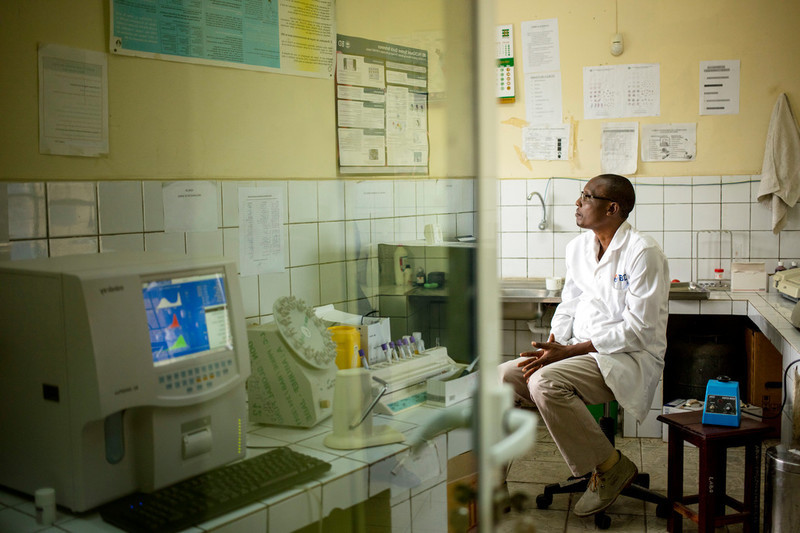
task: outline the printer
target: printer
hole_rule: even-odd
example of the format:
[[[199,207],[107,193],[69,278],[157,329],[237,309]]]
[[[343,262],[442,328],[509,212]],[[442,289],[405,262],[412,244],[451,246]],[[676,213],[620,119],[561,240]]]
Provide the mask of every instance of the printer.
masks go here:
[[[772,285],[782,296],[792,301],[797,302],[791,315],[790,321],[796,328],[800,328],[800,268],[794,268],[777,272],[772,276]]]

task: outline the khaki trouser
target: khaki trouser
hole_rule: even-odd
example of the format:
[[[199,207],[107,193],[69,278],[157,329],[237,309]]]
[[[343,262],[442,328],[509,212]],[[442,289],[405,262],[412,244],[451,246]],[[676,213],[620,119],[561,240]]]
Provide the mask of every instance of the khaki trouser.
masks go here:
[[[616,399],[606,384],[594,358],[590,355],[581,355],[547,365],[536,371],[527,383],[519,367],[520,357],[502,364],[498,368],[501,381],[511,385],[515,394],[515,400],[523,404],[535,406],[573,474],[579,476],[586,474],[611,456],[615,450],[586,405],[606,403]]]

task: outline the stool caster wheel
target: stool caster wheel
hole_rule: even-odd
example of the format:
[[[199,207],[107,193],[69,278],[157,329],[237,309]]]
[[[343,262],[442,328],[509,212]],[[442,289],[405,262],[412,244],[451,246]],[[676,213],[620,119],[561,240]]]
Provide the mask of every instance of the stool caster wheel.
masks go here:
[[[657,503],[656,512],[656,516],[660,518],[668,519],[672,510],[672,505],[668,502],[663,502],[658,504]]]
[[[542,493],[536,497],[536,505],[538,509],[547,509],[551,505],[553,500],[552,495]]]
[[[610,528],[611,522],[611,517],[607,515],[603,512],[601,512],[594,515],[594,521],[597,528],[601,530],[606,530]]]

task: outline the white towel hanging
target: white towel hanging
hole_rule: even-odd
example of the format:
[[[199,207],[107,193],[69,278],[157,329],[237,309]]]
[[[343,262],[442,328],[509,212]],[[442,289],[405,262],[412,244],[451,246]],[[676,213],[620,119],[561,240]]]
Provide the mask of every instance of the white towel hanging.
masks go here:
[[[778,234],[786,223],[787,210],[794,207],[800,197],[800,130],[794,118],[786,95],[782,93],[774,106],[770,121],[766,143],[760,183],[757,198],[760,203],[771,209],[773,233]]]

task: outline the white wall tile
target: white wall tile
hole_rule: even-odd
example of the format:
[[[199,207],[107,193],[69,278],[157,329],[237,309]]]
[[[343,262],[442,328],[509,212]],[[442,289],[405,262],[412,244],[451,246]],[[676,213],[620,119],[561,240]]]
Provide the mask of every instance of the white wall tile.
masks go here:
[[[97,209],[96,186],[94,182],[51,182],[47,184],[49,237],[97,235],[98,231],[97,220]]]
[[[553,234],[554,244],[553,252],[555,258],[562,258],[567,257],[565,253],[567,244],[572,240],[578,236],[581,233],[576,231],[574,232],[558,232]]]
[[[40,239],[36,240],[16,241],[10,242],[10,260],[17,260],[30,259],[48,256],[48,241],[45,239]]]
[[[169,233],[145,233],[145,251],[157,251],[171,253],[186,254],[185,233],[181,232],[173,232]]]
[[[390,243],[395,242],[394,225],[394,218],[384,218],[380,219],[374,219],[370,221],[370,225],[371,239],[373,243]]]
[[[684,204],[664,204],[664,230],[667,231],[692,230],[692,206],[688,203]]]
[[[779,238],[770,231],[751,231],[750,250],[751,257],[756,258],[761,258],[778,257],[779,253]]]
[[[636,205],[651,204],[663,204],[664,200],[664,190],[663,183],[664,179],[660,177],[641,177],[634,180],[636,199]]]
[[[460,196],[461,200],[461,204],[459,208],[459,212],[470,211],[476,211],[475,198],[475,192],[477,181],[474,179],[463,179],[461,182],[461,191]]]
[[[691,185],[692,181],[691,177],[664,177],[664,204],[688,204],[692,202],[692,189]]]
[[[708,300],[700,302],[700,314],[717,315],[728,315],[732,313],[732,302],[729,300]]]
[[[50,239],[49,245],[50,257],[79,254],[87,254],[98,253],[98,237],[72,237],[70,238],[62,238]]]
[[[319,263],[317,224],[308,223],[310,224],[292,224],[288,226],[289,234],[289,242],[290,266],[295,266],[315,264]]]
[[[318,209],[320,221],[340,221],[345,219],[345,205],[344,182],[340,180],[322,180],[318,182]]]
[[[527,207],[527,231],[532,232],[538,232],[551,230],[553,225],[552,209],[547,209],[543,212],[541,204],[539,204],[536,198],[532,201],[535,202]],[[543,221],[545,225],[545,230],[539,229],[539,226]]]
[[[750,206],[750,231],[763,230],[772,230],[772,221],[771,212],[769,209],[758,203],[752,203]]]
[[[444,200],[444,209],[439,211],[438,214],[449,213],[454,213],[459,210],[461,203],[460,199],[461,191],[461,180],[455,180],[449,179],[447,180],[438,180],[438,186],[441,190],[441,194]]]
[[[553,244],[554,240],[554,234],[550,232],[527,233],[527,241],[528,256],[535,258],[549,258],[554,257],[554,248]]]
[[[527,227],[526,216],[526,207],[522,206],[507,206],[499,208],[500,218],[500,230],[504,232],[515,232],[526,231]]]
[[[751,176],[734,175],[732,176],[721,176],[722,192],[722,203],[750,203],[750,186]]]
[[[417,181],[417,201],[418,209],[421,205],[421,210],[423,214],[436,214],[446,212],[449,206],[448,195],[449,190],[448,185],[449,180],[433,179]],[[422,202],[420,202],[419,193],[422,186]]]
[[[328,263],[319,265],[320,279],[320,304],[338,303],[347,300],[347,275],[346,264],[343,262]]]
[[[7,190],[8,211],[7,215],[9,239],[28,239],[43,238],[47,236],[46,196],[44,183],[30,182],[32,183],[7,183]]]
[[[146,181],[142,183],[143,197],[144,231],[164,231],[163,192],[162,194],[163,182],[159,181]]]
[[[470,236],[468,235],[476,236],[477,234],[475,226],[475,217],[474,213],[458,213],[456,218],[457,228],[457,236]]]
[[[398,217],[412,216],[416,214],[416,183],[412,180],[394,181],[394,211],[393,216]]]
[[[692,194],[692,201],[694,204],[703,203],[720,203],[721,199],[721,188],[720,186],[721,180],[719,176],[696,176],[692,178],[693,191]]]
[[[112,235],[106,235],[100,236],[100,249],[101,253],[127,251],[144,251],[144,237],[142,233],[136,234]]]
[[[724,203],[722,206],[722,228],[731,231],[748,231],[750,228],[750,204],[740,203]]]
[[[692,229],[696,231],[710,230],[711,231],[718,231],[721,226],[721,204],[698,204],[694,203],[692,207]]]
[[[143,207],[142,186],[140,181],[100,181],[98,185],[99,230],[101,234],[109,234],[142,232],[144,227],[143,218]]]
[[[527,261],[524,259],[501,259],[501,278],[522,277],[527,277]]]
[[[436,216],[436,222],[439,226],[442,232],[443,238],[446,241],[453,241],[458,234],[457,231],[457,214],[440,214]]]
[[[369,220],[359,220],[355,221],[348,221],[345,225],[346,253],[346,259],[351,260],[369,257],[371,240],[370,233],[370,225]]]
[[[233,228],[225,228],[222,230],[223,238],[223,256],[229,259],[239,262],[239,227]]]
[[[782,230],[779,236],[779,257],[788,260],[800,258],[800,231],[796,230]]]
[[[499,205],[504,206],[518,206],[527,204],[527,184],[526,180],[518,179],[508,179],[504,180],[499,180],[499,186],[500,190],[499,197]]]
[[[677,259],[669,258],[669,263],[670,279],[677,279],[681,281],[693,281],[694,279],[691,259]]]
[[[800,203],[794,205],[794,207],[787,210],[786,223],[783,229],[786,230],[800,230]]]
[[[203,232],[186,232],[186,253],[191,255],[200,256],[211,256],[218,257],[223,255],[223,237],[222,230]]]
[[[296,180],[288,182],[288,207],[289,223],[315,222],[318,216],[317,207],[317,181],[302,181]]]
[[[575,216],[576,208],[574,205],[570,206],[563,206],[557,205],[552,208],[552,230],[557,232],[564,231],[577,231],[578,229]]]
[[[240,222],[239,213],[239,189],[249,188],[253,188],[257,187],[257,181],[237,181],[225,180],[221,182],[222,227],[230,227],[239,226]]]
[[[527,237],[530,234],[522,233],[502,233],[501,236],[500,248],[502,251],[502,258],[528,258]]]
[[[258,275],[259,283],[259,306],[261,315],[269,315],[273,314],[273,304],[279,297],[292,295],[291,294],[289,269],[283,272],[262,274]]]
[[[393,219],[394,221],[394,229],[395,239],[399,242],[412,241],[417,239],[417,217],[402,217]]]
[[[315,264],[313,265],[293,268],[289,270],[291,282],[291,291],[292,295],[305,301],[308,306],[316,307],[320,305],[319,269],[319,265]]]
[[[249,276],[240,276],[239,279],[242,296],[243,308],[245,317],[254,317],[259,315],[259,281],[258,276],[254,275]]]
[[[340,261],[345,260],[345,223],[341,221],[337,222],[325,222],[319,224],[319,259],[320,263]]]
[[[561,205],[574,206],[584,186],[587,181],[571,179],[553,179],[550,185],[553,191],[552,196],[554,205]]]
[[[640,209],[634,209],[637,214],[635,227],[641,231],[659,231],[664,229],[664,218],[663,205],[648,205]]]
[[[393,185],[391,181],[345,181],[345,219],[354,220],[392,216],[394,207],[393,194]],[[424,194],[420,192],[422,188],[418,183],[417,188],[417,204],[419,209],[420,201]]]
[[[664,231],[664,237],[663,252],[670,258],[691,258],[693,246],[692,233],[690,232],[680,232]]]

